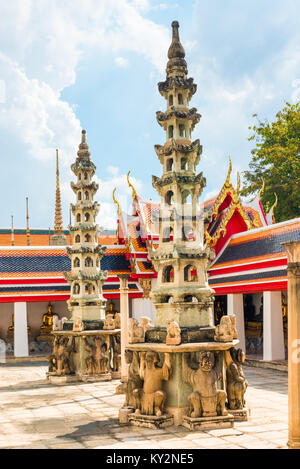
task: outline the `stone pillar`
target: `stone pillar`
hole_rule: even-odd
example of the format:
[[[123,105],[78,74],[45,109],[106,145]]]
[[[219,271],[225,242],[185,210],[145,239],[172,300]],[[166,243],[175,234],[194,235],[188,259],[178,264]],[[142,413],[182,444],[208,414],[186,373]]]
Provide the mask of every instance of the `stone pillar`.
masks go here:
[[[300,449],[300,401],[299,397],[300,393],[300,242],[295,242],[283,243],[288,255],[288,265],[287,269],[288,273],[288,402],[289,424],[289,432],[288,447],[291,449]]]
[[[243,294],[228,294],[227,297],[227,315],[236,315],[236,324],[238,335],[239,343],[236,348],[241,348],[244,353],[246,353],[245,335],[244,312],[243,298]]]
[[[281,300],[281,291],[268,291],[263,293],[263,360],[284,360],[285,358],[284,338],[283,331],[283,324]]]
[[[129,313],[128,290],[128,279],[130,276],[130,274],[119,274],[120,284],[120,303],[121,325],[121,380],[126,382],[128,374],[128,366],[125,360],[125,350],[128,344],[128,321]]]
[[[14,305],[14,353],[15,357],[24,357],[29,355],[28,342],[27,319],[27,302],[15,302]]]

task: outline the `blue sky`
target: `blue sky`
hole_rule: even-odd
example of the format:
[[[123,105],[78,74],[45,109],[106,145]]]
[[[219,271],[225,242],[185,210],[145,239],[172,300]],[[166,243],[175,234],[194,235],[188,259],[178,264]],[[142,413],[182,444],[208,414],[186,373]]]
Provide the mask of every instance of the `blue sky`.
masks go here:
[[[0,174],[0,189],[2,204],[0,227],[8,227],[13,214],[15,227],[25,227],[25,197],[29,197],[30,227],[52,229],[54,222],[55,174],[55,149],[59,148],[64,226],[68,224],[69,203],[75,198],[70,188],[70,164],[75,159],[82,127],[87,130],[87,138],[100,187],[97,197],[101,204],[98,222],[104,228],[114,228],[116,212],[112,199],[112,190],[117,185],[117,196],[125,210],[129,205],[130,198],[125,175],[130,169],[133,182],[140,194],[147,198],[159,200],[151,184],[152,174],[159,175],[163,172],[152,145],[165,142],[164,133],[156,121],[156,110],[165,110],[165,104],[157,89],[157,82],[165,79],[165,69],[171,36],[171,21],[179,20],[181,41],[185,47],[189,73],[198,85],[198,90],[191,103],[203,117],[193,133],[193,139],[200,138],[204,151],[197,170],[203,171],[208,183],[202,199],[215,194],[222,187],[228,168],[228,154],[232,157],[233,169],[232,181],[236,182],[236,172],[246,170],[250,159],[249,125],[254,123],[253,113],[271,121],[286,102],[297,102],[300,98],[300,5],[298,0],[225,0],[161,0],[65,0],[15,0],[9,3],[1,2],[0,51],[0,126],[2,170]]]

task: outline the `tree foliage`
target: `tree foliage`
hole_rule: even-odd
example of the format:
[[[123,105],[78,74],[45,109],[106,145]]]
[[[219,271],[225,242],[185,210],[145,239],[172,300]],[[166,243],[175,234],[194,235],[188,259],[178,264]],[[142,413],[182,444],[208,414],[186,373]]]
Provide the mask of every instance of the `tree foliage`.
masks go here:
[[[287,103],[283,110],[279,111],[276,115],[276,120],[270,124],[268,121],[262,122],[258,120],[258,124],[248,128],[254,132],[248,141],[256,141],[256,147],[251,151],[252,157],[251,161],[249,165],[249,170],[244,172],[245,186],[241,192],[241,195],[246,196],[256,192],[260,189],[262,183],[261,178],[263,177],[265,181],[265,188],[261,198],[265,210],[267,213],[274,202],[276,193],[278,197],[278,204],[274,211],[275,220],[278,222],[293,218],[300,216],[300,102],[293,105]]]

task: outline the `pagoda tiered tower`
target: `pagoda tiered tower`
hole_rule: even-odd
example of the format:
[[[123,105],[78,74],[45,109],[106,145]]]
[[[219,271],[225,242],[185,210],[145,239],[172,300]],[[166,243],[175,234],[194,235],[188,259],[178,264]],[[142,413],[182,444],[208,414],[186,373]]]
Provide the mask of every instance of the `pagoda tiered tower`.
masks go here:
[[[89,147],[86,141],[86,131],[82,130],[82,138],[77,155],[76,161],[70,166],[77,179],[75,183],[71,181],[71,187],[76,196],[76,203],[71,205],[71,209],[74,219],[74,224],[69,226],[71,237],[71,246],[67,246],[67,251],[71,260],[71,272],[64,273],[65,278],[70,284],[70,298],[68,301],[68,307],[72,314],[71,318],[73,321],[77,319],[84,321],[105,320],[105,309],[106,301],[103,296],[102,291],[103,284],[107,277],[107,271],[101,271],[100,262],[105,252],[106,248],[98,244],[98,235],[99,231],[96,222],[96,218],[100,204],[93,199],[98,189],[98,184],[92,180],[96,168],[90,157]]]
[[[244,395],[247,385],[241,366],[245,357],[241,351],[234,348],[238,342],[234,315],[222,317],[219,325],[214,325],[213,310],[214,292],[208,285],[207,273],[212,255],[212,248],[204,246],[204,213],[198,200],[206,183],[202,173],[197,174],[196,169],[202,149],[199,140],[191,141],[192,132],[201,117],[195,108],[190,108],[189,103],[196,90],[193,79],[187,77],[187,67],[184,48],[180,42],[177,21],[172,22],[172,42],[168,51],[167,75],[165,81],[158,84],[159,91],[166,101],[166,112],[157,112],[157,120],[166,132],[166,143],[154,147],[163,168],[162,178],[153,176],[153,185],[161,197],[161,206],[159,214],[159,244],[157,249],[149,247],[148,256],[158,274],[157,284],[149,295],[155,307],[155,325],[150,324],[148,318],[142,318],[140,327],[133,318],[130,325],[128,345],[125,352],[128,363],[128,382],[123,386],[126,397],[125,402],[119,413],[120,422],[151,428],[161,428],[172,424],[182,425],[191,430],[233,427],[234,420],[247,420],[247,411],[244,407]]]
[[[199,139],[192,141],[192,131],[201,118],[195,107],[190,108],[190,101],[196,91],[197,87],[192,78],[187,77],[188,72],[184,49],[179,38],[179,23],[175,20],[172,24],[172,42],[168,51],[168,61],[166,71],[166,80],[158,84],[159,91],[166,101],[166,112],[157,112],[157,120],[166,132],[166,141],[164,145],[155,145],[156,153],[163,167],[163,174],[161,178],[153,176],[153,185],[161,197],[161,206],[159,218],[159,247],[148,254],[158,274],[156,289],[152,291],[151,298],[156,308],[156,327],[166,327],[166,320],[174,319],[181,327],[205,326],[209,328],[213,326],[212,306],[214,301],[212,289],[208,286],[207,277],[210,250],[203,247],[203,213],[198,200],[207,182],[201,173],[197,174],[196,169],[202,150]]]
[[[51,383],[58,384],[73,381],[104,381],[120,377],[120,324],[110,314],[106,317],[105,312],[106,300],[103,296],[102,288],[108,273],[102,270],[100,262],[107,248],[98,244],[99,229],[96,220],[100,205],[94,198],[99,186],[93,179],[96,168],[90,157],[89,147],[86,141],[86,131],[82,129],[82,137],[75,162],[70,166],[77,180],[70,183],[76,197],[76,203],[71,205],[74,223],[69,225],[69,229],[71,237],[71,245],[66,247],[71,263],[71,272],[64,272],[64,276],[70,285],[70,298],[67,302],[71,315],[70,319],[64,318],[53,320],[53,329],[52,333],[54,337],[53,352],[48,359],[50,364],[47,376]]]

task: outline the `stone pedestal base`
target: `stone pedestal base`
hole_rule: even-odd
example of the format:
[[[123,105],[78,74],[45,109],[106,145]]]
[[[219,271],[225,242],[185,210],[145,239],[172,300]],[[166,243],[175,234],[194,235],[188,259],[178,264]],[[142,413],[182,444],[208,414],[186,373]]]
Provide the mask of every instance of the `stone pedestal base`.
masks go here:
[[[46,342],[50,344],[53,344],[54,338],[55,337],[51,334],[47,335],[46,334],[44,335],[38,335],[40,336],[36,337],[36,341],[41,342]]]
[[[247,408],[242,408],[244,409],[238,409],[234,410],[228,409],[228,412],[234,417],[234,421],[248,421],[249,412]]]
[[[75,375],[64,375],[60,376],[53,373],[49,372],[45,374],[47,378],[51,384],[62,385],[69,383],[78,381],[78,377]]]
[[[62,375],[60,376],[56,374],[51,372],[47,372],[46,375],[47,378],[51,384],[59,384],[57,385],[73,382],[97,382],[110,381],[112,378],[110,373],[97,374],[93,375],[82,374]]]
[[[152,416],[140,414],[129,414],[128,416],[128,420],[131,425],[148,428],[155,429],[163,428],[174,424],[174,420],[172,416],[168,415],[163,415],[158,417],[156,416]]]
[[[135,411],[136,410],[132,407],[122,407],[119,411],[119,423],[122,424],[128,424],[129,422],[129,415],[134,413]]]
[[[226,416],[205,417],[193,418],[187,416],[183,417],[182,425],[190,430],[208,430],[217,429],[232,428],[234,424],[234,418],[230,413]]]
[[[112,378],[111,373],[107,372],[109,373],[93,374],[94,375],[85,374],[78,374],[78,378],[80,381],[87,382],[95,382],[110,381]]]

